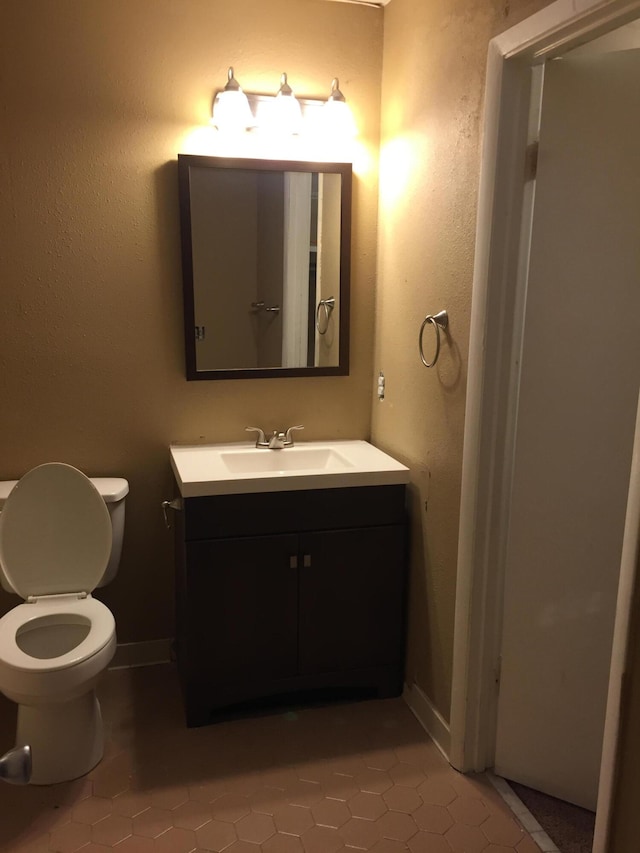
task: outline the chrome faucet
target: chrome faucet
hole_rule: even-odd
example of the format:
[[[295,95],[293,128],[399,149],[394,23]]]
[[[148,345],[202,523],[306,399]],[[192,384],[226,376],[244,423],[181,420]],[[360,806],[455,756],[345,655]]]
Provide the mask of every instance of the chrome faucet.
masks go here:
[[[294,441],[292,435],[292,431],[305,429],[302,425],[289,427],[286,431],[280,430],[273,430],[271,435],[267,437],[262,429],[255,427],[247,427],[245,430],[259,433],[256,440],[256,448],[266,448],[276,450],[294,446]]]
[[[286,434],[282,431],[274,430],[272,434],[268,440],[268,448],[274,450],[279,449],[283,449],[286,444]]]

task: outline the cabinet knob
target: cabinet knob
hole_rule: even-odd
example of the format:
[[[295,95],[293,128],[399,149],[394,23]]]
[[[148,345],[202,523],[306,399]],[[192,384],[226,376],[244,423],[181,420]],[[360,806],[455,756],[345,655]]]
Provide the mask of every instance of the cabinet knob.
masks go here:
[[[290,568],[293,569],[297,569],[298,567],[298,560],[297,555],[292,555],[294,556],[290,556]]]
[[[303,568],[307,568],[311,567],[311,556],[310,554],[306,554],[304,555],[303,556]]]

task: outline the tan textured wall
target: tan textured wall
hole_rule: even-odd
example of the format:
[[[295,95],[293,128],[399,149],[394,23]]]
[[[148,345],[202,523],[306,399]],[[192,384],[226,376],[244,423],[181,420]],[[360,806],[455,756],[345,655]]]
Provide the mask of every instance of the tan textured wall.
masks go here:
[[[488,42],[492,37],[548,4],[546,0],[489,0],[480,4],[467,0],[393,0],[385,10],[380,167],[379,252],[374,371],[385,371],[386,399],[373,404],[372,440],[412,468],[411,506],[412,536],[407,681],[417,683],[446,719],[450,708],[454,605],[464,417],[477,193],[480,159],[480,128]],[[426,314],[448,309],[450,324],[436,369],[422,367],[417,350],[418,329]],[[434,349],[434,332],[427,328],[424,338],[427,360]]]
[[[244,440],[243,426],[306,424],[305,438],[369,436],[377,201],[375,167],[355,179],[352,254],[352,367],[350,377],[186,383],[184,379],[176,156],[189,133],[208,122],[213,91],[225,82],[227,65],[232,63],[247,90],[272,91],[284,69],[300,95],[322,96],[336,74],[353,107],[373,168],[377,155],[383,12],[375,9],[315,0],[180,0],[11,0],[4,4],[0,32],[0,390],[0,478],[16,478],[38,462],[64,460],[93,475],[123,475],[131,484],[123,559],[119,577],[99,595],[114,609],[121,642],[170,636],[173,629],[173,575],[170,534],[163,527],[159,502],[172,494],[167,445],[175,439]],[[3,596],[0,607],[4,611],[16,601]]]

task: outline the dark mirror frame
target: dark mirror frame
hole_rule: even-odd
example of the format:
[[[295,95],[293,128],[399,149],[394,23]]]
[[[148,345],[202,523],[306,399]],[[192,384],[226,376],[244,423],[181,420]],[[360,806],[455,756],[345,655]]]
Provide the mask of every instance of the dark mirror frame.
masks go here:
[[[352,183],[352,167],[350,163],[267,160],[243,158],[226,158],[211,156],[178,154],[179,194],[182,254],[184,317],[184,330],[187,380],[243,379],[348,375],[349,371],[350,267]],[[330,367],[252,368],[209,370],[197,370],[196,359],[194,283],[193,274],[191,209],[190,198],[190,171],[192,167],[221,169],[258,170],[284,172],[308,172],[339,173],[342,177],[341,183],[340,274],[339,365]]]

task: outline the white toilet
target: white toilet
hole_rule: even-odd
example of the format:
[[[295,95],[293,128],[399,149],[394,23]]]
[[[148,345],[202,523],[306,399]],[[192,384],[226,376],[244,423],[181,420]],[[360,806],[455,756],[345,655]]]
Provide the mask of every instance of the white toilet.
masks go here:
[[[115,623],[109,608],[91,596],[92,589],[111,580],[118,569],[124,524],[124,500],[128,490],[128,481],[118,478],[88,478],[74,467],[60,463],[49,463],[30,470],[21,480],[0,483],[0,502],[6,497],[0,516],[0,581],[6,590],[17,593],[26,600],[0,619],[0,692],[19,705],[16,744],[30,744],[32,755],[32,784],[51,784],[77,778],[91,770],[103,756],[103,731],[100,707],[95,694],[95,684],[113,656],[116,646]]]

